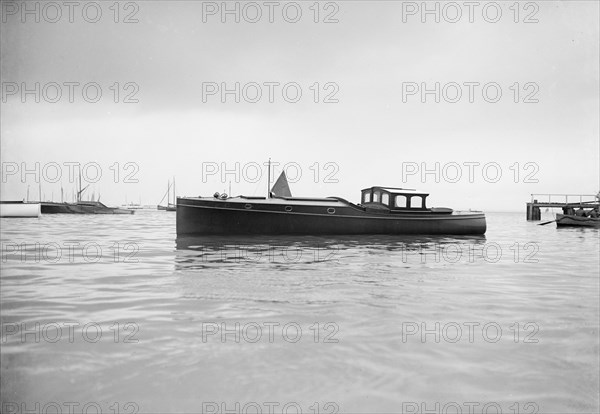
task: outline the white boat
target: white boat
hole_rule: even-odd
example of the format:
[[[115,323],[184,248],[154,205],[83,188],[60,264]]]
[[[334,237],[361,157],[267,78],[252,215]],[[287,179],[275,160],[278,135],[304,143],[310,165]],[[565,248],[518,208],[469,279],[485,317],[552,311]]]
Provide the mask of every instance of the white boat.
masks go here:
[[[0,217],[6,217],[19,218],[32,217],[37,218],[41,216],[41,207],[40,203],[25,203],[21,201],[17,201],[13,202],[0,202]]]

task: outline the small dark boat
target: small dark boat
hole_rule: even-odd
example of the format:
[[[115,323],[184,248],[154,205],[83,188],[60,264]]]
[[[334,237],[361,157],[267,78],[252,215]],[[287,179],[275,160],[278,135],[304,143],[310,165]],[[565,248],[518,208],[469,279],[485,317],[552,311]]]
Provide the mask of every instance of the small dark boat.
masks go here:
[[[44,214],[133,214],[134,210],[125,209],[116,207],[109,207],[100,202],[100,196],[97,201],[82,201],[82,195],[89,185],[83,188],[82,187],[81,171],[79,171],[79,189],[77,192],[76,202],[69,203],[65,202],[41,202],[41,213]],[[40,200],[41,198],[41,188],[40,190]],[[62,197],[62,188],[61,190],[61,199]],[[92,195],[92,200],[95,198]]]
[[[600,218],[588,217],[574,215],[556,214],[556,221],[557,227],[591,227],[600,228]]]
[[[157,205],[157,210],[166,211],[176,211],[176,205],[168,203],[170,204],[167,206]]]
[[[98,201],[79,201],[75,203],[41,202],[41,210],[42,214],[134,214],[134,210],[126,209],[115,207],[109,207]]]
[[[486,219],[482,212],[459,213],[447,208],[427,208],[426,203],[427,194],[405,189],[375,186],[362,190],[361,204],[354,204],[339,197],[313,198],[292,197],[284,172],[266,197],[229,196],[217,193],[212,197],[177,197],[176,235],[195,235],[218,234],[224,235],[247,234],[265,234],[274,235],[293,234],[316,235],[365,234],[422,234],[477,235],[484,234],[486,230]]]

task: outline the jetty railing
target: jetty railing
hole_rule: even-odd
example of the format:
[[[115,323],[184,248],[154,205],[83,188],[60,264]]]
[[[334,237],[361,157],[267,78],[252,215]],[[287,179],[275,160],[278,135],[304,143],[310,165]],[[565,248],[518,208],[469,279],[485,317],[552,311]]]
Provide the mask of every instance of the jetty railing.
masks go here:
[[[585,194],[531,194],[531,201],[527,203],[527,208],[526,212],[527,220],[540,220],[541,216],[540,207],[559,208],[571,206],[572,207],[577,205],[584,206],[586,205],[591,207],[596,204],[597,205],[600,199],[600,193],[595,195]]]
[[[542,203],[571,204],[569,203],[592,203],[597,201],[599,194],[583,194],[585,195],[577,194],[531,194],[531,202]],[[588,200],[584,200],[584,198],[589,198]],[[547,197],[547,201],[543,200]],[[553,201],[552,197],[556,198]],[[570,202],[569,197],[572,197]]]

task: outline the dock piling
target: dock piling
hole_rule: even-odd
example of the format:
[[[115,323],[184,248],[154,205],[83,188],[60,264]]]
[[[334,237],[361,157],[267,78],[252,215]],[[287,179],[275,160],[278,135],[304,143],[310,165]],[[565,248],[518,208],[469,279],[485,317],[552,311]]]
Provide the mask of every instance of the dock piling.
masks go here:
[[[527,215],[526,217],[528,221],[536,221],[541,220],[541,213],[540,208],[535,204],[539,201],[533,199],[533,202],[527,203]]]

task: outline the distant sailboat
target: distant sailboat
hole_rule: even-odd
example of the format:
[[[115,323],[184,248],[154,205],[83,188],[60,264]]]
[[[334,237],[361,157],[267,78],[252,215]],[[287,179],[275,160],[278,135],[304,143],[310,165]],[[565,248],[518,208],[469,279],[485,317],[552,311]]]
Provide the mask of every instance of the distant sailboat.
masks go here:
[[[176,211],[176,203],[175,182],[175,178],[173,178],[173,183],[168,182],[168,186],[167,191],[157,206],[157,210],[168,211]],[[173,190],[173,203],[171,203],[171,197],[170,191],[172,186]],[[167,206],[165,206],[161,205],[165,198],[166,196],[167,198]]]

